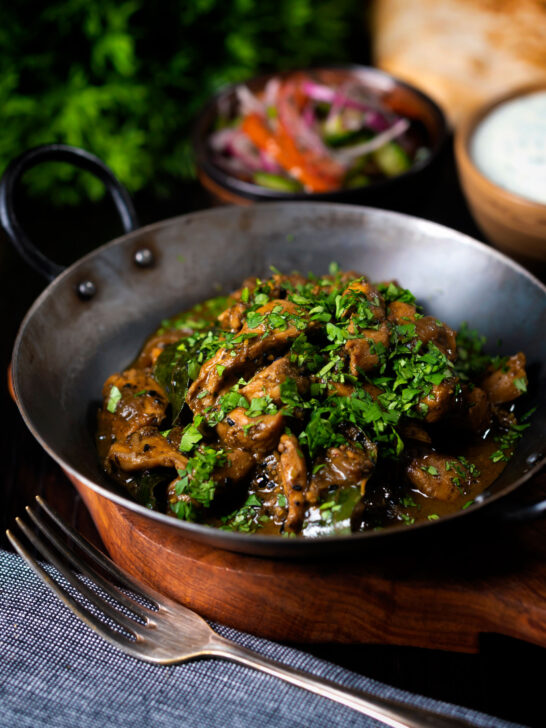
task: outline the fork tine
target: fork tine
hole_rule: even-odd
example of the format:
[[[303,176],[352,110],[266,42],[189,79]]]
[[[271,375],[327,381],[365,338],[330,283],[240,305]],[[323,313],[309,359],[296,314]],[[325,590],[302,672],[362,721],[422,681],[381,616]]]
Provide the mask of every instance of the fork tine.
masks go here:
[[[141,625],[120,612],[98,595],[77,577],[38,536],[34,534],[21,519],[17,517],[16,522],[19,527],[28,539],[43,556],[48,559],[76,590],[81,593],[93,604],[100,610],[112,619],[119,625],[138,638],[144,639],[147,628]]]
[[[114,631],[86,608],[80,604],[41,567],[9,529],[7,529],[6,534],[10,542],[19,554],[39,577],[69,609],[87,625],[110,643],[126,652],[132,652],[131,647],[133,643],[123,635]]]
[[[157,607],[161,606],[168,607],[164,602],[171,601],[166,599],[161,595],[150,587],[144,587],[143,584],[135,582],[129,574],[118,566],[92,544],[62,520],[55,510],[50,507],[39,495],[36,495],[36,501],[40,506],[57,525],[63,531],[93,560],[115,579],[137,594],[142,596]]]
[[[46,535],[49,540],[63,556],[69,560],[72,565],[90,579],[96,583],[109,595],[130,610],[138,617],[149,620],[149,616],[155,613],[150,610],[119,590],[116,586],[107,581],[94,567],[89,564],[84,563],[82,559],[77,556],[71,546],[62,543],[40,516],[27,506],[26,510],[29,516],[39,529]]]

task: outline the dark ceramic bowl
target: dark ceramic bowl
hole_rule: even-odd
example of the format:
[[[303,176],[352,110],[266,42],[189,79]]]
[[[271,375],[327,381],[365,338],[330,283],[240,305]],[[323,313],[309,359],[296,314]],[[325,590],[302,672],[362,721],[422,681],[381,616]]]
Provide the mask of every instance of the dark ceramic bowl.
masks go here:
[[[193,147],[199,178],[202,184],[218,201],[239,204],[248,204],[255,201],[286,200],[324,200],[357,203],[387,207],[397,206],[421,188],[427,173],[432,169],[447,136],[447,121],[441,109],[432,99],[416,88],[380,70],[371,67],[351,66],[304,69],[305,74],[326,85],[337,84],[355,78],[365,87],[375,93],[382,104],[400,116],[408,118],[430,152],[428,157],[417,162],[405,173],[364,186],[348,189],[341,189],[326,193],[284,192],[271,189],[237,178],[219,167],[212,161],[208,141],[213,130],[219,107],[236,109],[235,85],[226,87],[212,98],[197,118],[193,136]],[[298,71],[287,71],[251,79],[244,84],[254,93],[261,91],[269,79],[276,77],[284,78]]]

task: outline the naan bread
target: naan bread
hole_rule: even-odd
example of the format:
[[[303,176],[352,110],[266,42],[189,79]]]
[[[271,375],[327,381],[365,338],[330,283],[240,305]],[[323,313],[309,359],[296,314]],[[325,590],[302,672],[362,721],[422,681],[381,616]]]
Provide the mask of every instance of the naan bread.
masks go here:
[[[456,124],[483,103],[514,88],[539,81],[546,81],[546,2],[542,0],[410,0],[375,0],[372,17],[375,62],[379,67],[416,85],[436,99],[448,114],[452,123]]]

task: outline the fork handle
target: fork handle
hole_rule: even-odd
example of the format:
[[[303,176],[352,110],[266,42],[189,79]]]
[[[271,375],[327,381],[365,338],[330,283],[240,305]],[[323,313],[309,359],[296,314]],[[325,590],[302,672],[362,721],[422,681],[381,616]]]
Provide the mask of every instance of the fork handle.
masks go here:
[[[453,728],[473,725],[464,720],[443,715],[418,707],[379,697],[367,692],[344,688],[333,682],[293,668],[272,660],[222,637],[215,635],[206,649],[206,655],[231,660],[274,676],[299,687],[347,706],[394,728]]]

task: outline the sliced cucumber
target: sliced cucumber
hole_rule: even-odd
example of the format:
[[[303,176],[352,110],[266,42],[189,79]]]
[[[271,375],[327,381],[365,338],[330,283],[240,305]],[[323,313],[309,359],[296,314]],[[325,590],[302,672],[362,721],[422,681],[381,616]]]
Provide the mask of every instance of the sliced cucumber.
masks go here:
[[[360,173],[351,176],[347,176],[345,183],[345,188],[350,189],[356,188],[368,185],[370,184],[370,178],[366,175]]]
[[[324,142],[330,147],[337,148],[359,144],[369,141],[373,137],[372,133],[366,130],[359,129],[350,131],[342,130],[338,132],[328,132],[324,134]]]
[[[411,161],[408,155],[400,145],[392,141],[387,143],[372,153],[372,157],[381,172],[388,177],[394,177],[399,175],[408,170],[411,166]]]
[[[261,186],[280,191],[291,192],[298,192],[303,190],[302,186],[298,181],[276,174],[265,172],[256,172],[253,176],[253,181],[257,184]]]

